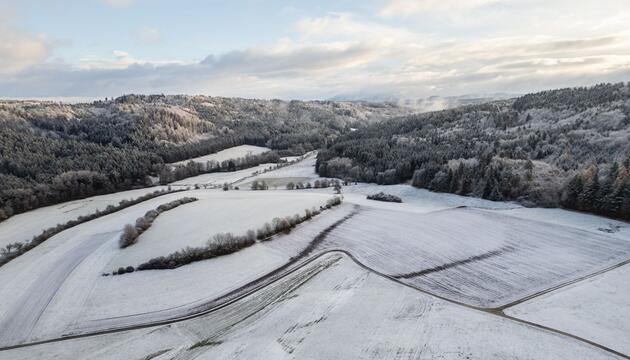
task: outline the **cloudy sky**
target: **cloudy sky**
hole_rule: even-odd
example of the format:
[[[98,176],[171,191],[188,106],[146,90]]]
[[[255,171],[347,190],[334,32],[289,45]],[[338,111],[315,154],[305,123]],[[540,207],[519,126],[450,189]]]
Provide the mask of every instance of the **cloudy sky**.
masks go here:
[[[177,93],[266,98],[301,99],[328,98],[339,94],[392,95],[407,97],[497,93],[521,93],[544,89],[630,80],[630,0],[329,0],[307,1],[247,0],[0,0],[0,97],[107,97],[130,93]]]

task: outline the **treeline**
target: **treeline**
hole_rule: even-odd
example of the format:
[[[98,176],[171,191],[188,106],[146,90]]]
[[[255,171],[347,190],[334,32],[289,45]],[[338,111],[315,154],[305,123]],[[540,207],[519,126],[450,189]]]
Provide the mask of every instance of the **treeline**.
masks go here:
[[[561,203],[565,207],[594,213],[606,216],[621,218],[630,221],[630,178],[629,174],[630,164],[630,160],[626,159],[621,165],[614,161],[607,174],[602,175],[603,171],[595,164],[591,165],[574,175],[565,187],[562,194]]]
[[[89,104],[62,104],[50,102],[22,101],[0,101],[0,219],[43,206],[103,194],[145,186],[164,169],[166,164],[216,152],[234,146],[246,144],[271,147],[283,156],[299,154],[325,145],[331,140],[352,128],[362,127],[367,122],[401,113],[402,109],[392,105],[375,107],[367,104],[324,102],[292,102],[220,98],[197,96],[127,95],[111,101],[99,101]]]
[[[347,181],[375,182],[379,184],[395,184],[410,181],[415,186],[432,190],[480,197],[493,200],[515,200],[526,204],[542,206],[559,206],[627,219],[629,215],[625,207],[618,204],[620,198],[627,199],[627,177],[622,169],[626,169],[630,151],[627,140],[630,135],[630,88],[626,83],[601,85],[590,88],[564,89],[523,96],[513,101],[503,101],[411,116],[379,123],[343,136],[318,154],[316,168],[320,176],[341,178]],[[599,200],[587,201],[571,201],[579,192],[579,180],[572,180],[575,174],[585,184],[592,184],[593,173],[598,173],[598,182],[613,184],[599,191]],[[603,194],[613,190],[616,194]],[[589,194],[594,192],[587,186]]]
[[[119,239],[119,246],[121,249],[132,245],[136,243],[139,236],[144,232],[150,228],[156,218],[162,213],[191,202],[197,201],[199,199],[192,197],[186,197],[179,199],[160,205],[155,209],[147,211],[144,216],[137,218],[134,225],[130,224],[125,225]]]
[[[5,264],[39,245],[53,236],[67,229],[103,216],[108,215],[139,203],[160,196],[185,190],[172,190],[160,190],[143,195],[135,199],[129,200],[121,200],[118,205],[109,205],[103,210],[98,210],[91,214],[80,216],[77,219],[71,220],[63,224],[59,224],[54,227],[49,228],[45,230],[40,234],[33,237],[30,241],[23,243],[19,242],[11,243],[0,249],[0,266]]]
[[[325,205],[320,206],[320,208],[306,209],[303,215],[295,214],[297,215],[281,218],[274,218],[270,223],[266,223],[260,228],[256,230],[249,230],[243,235],[235,235],[231,233],[222,233],[216,234],[207,242],[206,246],[200,247],[187,247],[166,256],[153,258],[141,264],[135,268],[133,266],[121,267],[117,270],[112,272],[113,276],[136,271],[147,270],[153,270],[174,269],[194,262],[208,259],[233,253],[255,244],[257,239],[263,241],[268,240],[273,236],[280,233],[288,233],[295,227],[301,223],[309,220],[313,217],[319,215],[323,210],[330,209],[341,204],[343,200],[339,197],[335,196],[327,201]]]
[[[296,182],[298,183],[291,182],[287,183],[286,188],[288,190],[298,190],[316,188],[314,189],[332,187],[339,192],[341,188],[341,181],[334,179],[317,179],[312,184],[309,182],[303,183],[305,182]],[[348,185],[345,182],[344,185]]]

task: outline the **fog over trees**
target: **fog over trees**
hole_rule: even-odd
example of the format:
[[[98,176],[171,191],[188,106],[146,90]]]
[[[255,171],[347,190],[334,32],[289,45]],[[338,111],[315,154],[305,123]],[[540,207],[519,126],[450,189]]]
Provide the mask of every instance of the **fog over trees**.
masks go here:
[[[556,90],[527,95],[520,98],[429,113],[406,116],[376,124],[341,136],[318,155],[317,170],[320,175],[383,184],[395,184],[409,181],[415,186],[432,190],[480,197],[492,200],[515,200],[527,204],[543,206],[561,206],[630,220],[630,88],[628,83],[598,85],[593,87]]]

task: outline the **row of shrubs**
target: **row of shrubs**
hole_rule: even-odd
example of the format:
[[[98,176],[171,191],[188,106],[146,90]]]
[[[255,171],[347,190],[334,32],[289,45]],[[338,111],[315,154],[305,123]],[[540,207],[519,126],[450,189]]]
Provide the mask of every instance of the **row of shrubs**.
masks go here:
[[[382,192],[380,192],[375,194],[369,195],[368,194],[367,199],[372,200],[387,202],[391,202],[402,203],[402,199],[400,197]]]
[[[267,223],[257,230],[249,230],[243,235],[238,236],[231,233],[220,233],[215,235],[207,242],[206,246],[200,247],[188,247],[165,256],[153,258],[135,268],[129,266],[125,268],[122,267],[112,273],[118,275],[135,271],[148,270],[174,269],[187,264],[220,256],[231,254],[254,244],[257,239],[262,241],[269,240],[273,236],[280,233],[288,233],[297,225],[319,214],[324,210],[329,209],[342,203],[341,197],[334,197],[325,202],[327,203],[319,208],[306,209],[303,216],[298,214],[283,218],[274,218],[271,223]]]
[[[137,218],[134,225],[130,224],[126,224],[119,239],[119,244],[120,248],[125,248],[136,243],[139,236],[148,229],[159,215],[164,212],[175,208],[181,205],[196,201],[199,199],[192,197],[186,197],[176,200],[160,205],[155,209],[147,211],[144,216]]]
[[[315,180],[313,184],[309,182],[304,183],[302,182],[298,182],[296,183],[290,182],[286,185],[286,189],[289,190],[312,189],[310,188],[326,188],[331,187],[340,188],[342,183],[338,180],[320,179],[322,180]]]
[[[126,208],[156,197],[185,190],[171,190],[169,186],[169,190],[158,190],[141,196],[131,200],[122,200],[116,205],[109,205],[103,210],[97,210],[93,213],[86,215],[82,215],[75,219],[62,224],[58,224],[54,227],[46,229],[40,234],[33,237],[30,241],[24,243],[16,242],[8,245],[0,249],[0,266],[5,264],[32,249],[45,241],[55,235],[70,228],[106,215],[108,215]]]
[[[263,180],[262,181],[254,180],[251,185],[251,190],[268,190],[269,187],[267,183]]]

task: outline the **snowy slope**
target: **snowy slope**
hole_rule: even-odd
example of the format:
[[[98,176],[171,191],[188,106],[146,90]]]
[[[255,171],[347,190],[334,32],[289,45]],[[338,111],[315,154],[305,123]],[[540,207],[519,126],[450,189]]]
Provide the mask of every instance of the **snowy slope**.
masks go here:
[[[433,211],[465,206],[476,208],[505,210],[508,209],[521,208],[521,206],[510,202],[497,202],[478,198],[461,196],[448,193],[437,193],[407,185],[382,185],[360,183],[356,185],[351,185],[343,187],[343,191],[346,201],[358,204],[364,206],[375,207],[387,210],[393,210],[424,213]],[[390,194],[398,196],[402,199],[403,203],[392,203],[382,202],[366,199],[367,195],[375,194],[381,191]],[[326,190],[318,190],[321,192],[326,192]]]
[[[561,209],[545,208],[516,208],[503,212],[503,214],[521,218],[554,223],[573,227],[630,241],[630,224],[626,222],[616,220],[596,215]]]
[[[112,270],[120,266],[137,265],[154,257],[166,255],[188,246],[203,246],[215,233],[230,232],[236,235],[244,235],[249,228],[255,230],[276,217],[292,216],[296,214],[303,215],[305,209],[324,205],[331,195],[266,191],[255,191],[250,192],[238,191],[208,191],[197,196],[198,201],[161,214],[149,229],[139,237],[137,243],[121,251],[110,265]]]
[[[190,159],[170,164],[171,165],[184,165],[190,161],[201,163],[206,163],[209,161],[214,161],[221,162],[227,160],[241,158],[247,155],[256,155],[271,151],[269,148],[250,145],[240,145],[223,150],[216,153],[211,154]]]
[[[56,235],[39,246],[0,268],[0,281],[3,285],[0,289],[0,328],[7,330],[0,333],[0,344],[4,345],[61,335],[80,329],[101,329],[112,324],[97,320],[129,316],[128,323],[166,318],[188,313],[195,304],[211,300],[259,277],[286,263],[291,256],[268,247],[263,243],[230,255],[168,271],[148,271],[113,277],[103,277],[100,273],[112,271],[119,262],[125,261],[124,265],[137,265],[137,261],[131,262],[136,253],[130,252],[137,246],[151,249],[153,235],[162,236],[161,240],[168,241],[170,233],[179,242],[174,249],[194,244],[194,239],[176,236],[178,231],[186,231],[188,224],[204,234],[209,234],[218,229],[211,224],[223,226],[221,231],[237,232],[240,228],[239,223],[271,221],[270,215],[292,215],[295,209],[303,209],[305,204],[323,203],[329,196],[283,192],[275,195],[272,191],[258,193],[250,192],[225,192],[218,190],[195,190],[160,197],[78,226]],[[158,222],[164,215],[166,223],[176,222],[167,234],[153,234],[146,232],[134,246],[120,250],[116,242],[123,226],[158,205],[183,196],[194,196],[202,199],[198,203],[210,205],[213,201],[219,206],[215,214],[195,213],[196,208],[186,209],[191,203],[171,211],[182,210],[194,219],[189,222],[169,219],[165,211],[153,226],[161,226]],[[308,222],[285,238],[303,237],[311,238],[342,216],[345,209],[328,211]],[[248,211],[242,199],[267,199],[267,203],[275,205],[274,209],[259,207],[255,214]],[[212,215],[216,218],[211,221],[205,219]]]
[[[626,265],[603,274],[558,290],[507,309],[503,312],[511,316],[565,331],[589,339],[626,354],[630,354],[630,343],[629,339],[630,329],[630,266]]]
[[[343,255],[334,253],[321,258],[278,282],[223,308],[204,316],[169,325],[48,344],[2,352],[0,358],[17,360],[34,358],[43,359],[77,358],[87,354],[98,359],[141,359],[163,353],[162,359],[353,359],[357,358],[372,359],[538,359],[542,356],[546,359],[617,359],[612,354],[574,339],[497,316],[451,304],[398,284],[360,267]],[[194,346],[204,340],[207,346]]]
[[[172,183],[173,186],[183,186],[206,185],[211,186],[222,185],[225,183],[231,184],[244,179],[253,177],[256,172],[261,172],[273,168],[277,164],[268,163],[241,170],[230,172],[217,172],[199,175],[194,177],[186,178]]]
[[[436,211],[424,214],[361,207],[359,213],[330,232],[326,241],[317,249],[345,249],[367,264],[387,274],[398,277],[403,281],[438,295],[460,302],[479,307],[498,307],[543,290],[614,265],[630,258],[630,244],[625,241],[564,226],[515,218],[488,211],[469,208],[458,208]],[[282,252],[281,243],[270,244]]]
[[[0,248],[10,243],[23,242],[32,239],[33,236],[38,235],[45,229],[56,226],[58,224],[73,220],[80,216],[93,213],[97,210],[103,210],[109,205],[116,205],[122,200],[129,200],[137,198],[143,195],[158,190],[166,188],[164,187],[153,187],[120,192],[106,195],[90,197],[85,199],[67,202],[55,205],[44,207],[24,213],[16,215],[0,223]]]

